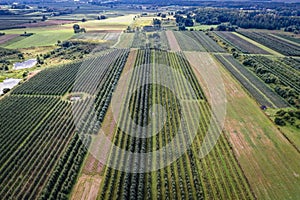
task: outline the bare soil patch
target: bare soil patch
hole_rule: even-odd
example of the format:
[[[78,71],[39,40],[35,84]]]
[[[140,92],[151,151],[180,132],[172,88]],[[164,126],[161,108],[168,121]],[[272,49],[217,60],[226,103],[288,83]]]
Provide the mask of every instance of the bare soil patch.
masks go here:
[[[83,175],[78,179],[78,180],[75,186],[74,192],[72,194],[71,199],[74,200],[94,200],[98,197],[97,196],[100,186],[102,178],[98,175],[93,176]]]

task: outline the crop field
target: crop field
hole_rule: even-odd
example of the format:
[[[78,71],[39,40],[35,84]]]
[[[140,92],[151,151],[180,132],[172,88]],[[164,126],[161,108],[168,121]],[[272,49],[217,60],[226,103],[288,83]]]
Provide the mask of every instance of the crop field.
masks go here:
[[[134,15],[130,14],[130,15],[121,16],[117,17],[114,17],[102,20],[89,20],[85,22],[78,22],[77,24],[81,27],[85,28],[88,31],[110,30],[124,30],[132,23]],[[73,30],[72,29],[73,24],[66,24],[61,27]]]
[[[72,37],[74,33],[73,34],[73,30],[66,30],[56,31],[48,30],[50,31],[45,30],[47,31],[37,33],[31,36],[25,38],[21,40],[6,46],[6,48],[12,49],[21,48],[25,48],[37,46],[51,46],[57,44],[58,39],[59,40],[63,41],[68,39]]]
[[[70,39],[80,40],[95,41],[104,41],[104,39],[107,34],[107,33],[91,32],[87,32],[89,33],[80,33],[73,35],[74,36]]]
[[[299,109],[297,109],[289,107],[290,108],[280,109],[271,109],[266,112],[269,117],[270,117],[274,122],[276,118],[280,117],[284,120],[286,124],[284,126],[280,126],[280,130],[281,130],[283,134],[298,152],[300,151],[300,139],[298,136],[299,128],[295,126],[295,124],[299,124],[300,120],[300,115],[296,115],[299,114]]]
[[[208,30],[212,28],[217,28],[217,25],[196,25],[192,27],[187,27],[190,31],[190,29],[197,30]]]
[[[71,65],[55,68],[57,71],[49,70],[42,72],[34,77],[25,85],[19,86],[13,95],[4,98],[1,102],[1,115],[5,114],[5,117],[1,116],[1,137],[6,139],[1,141],[3,149],[1,158],[0,175],[1,182],[0,193],[1,199],[7,199],[14,197],[32,199],[40,198],[43,199],[52,199],[65,198],[70,192],[86,153],[86,147],[91,141],[90,137],[81,138],[76,132],[85,131],[87,125],[82,124],[80,130],[76,130],[73,119],[74,116],[81,116],[83,111],[82,106],[89,98],[73,103],[61,97],[72,90],[72,83],[76,84],[76,80],[81,81],[83,76],[89,76],[89,80],[93,80],[98,83],[92,86],[84,82],[80,84],[80,87],[73,88],[73,92],[85,92],[83,93],[95,92],[96,96],[97,108],[101,113],[105,113],[107,108],[106,103],[112,93],[112,89],[116,83],[123,68],[128,54],[128,50],[117,50],[101,57],[93,58],[85,62],[85,66],[79,77],[74,76],[78,68],[78,64],[74,64],[74,70]],[[32,81],[38,84],[46,83],[44,88],[34,87],[37,85],[29,83]],[[61,90],[54,86],[54,84],[62,85],[66,84],[65,88]],[[58,74],[67,74],[70,72],[69,76],[59,79]],[[17,127],[13,130],[9,127]]]
[[[24,19],[20,20],[15,20],[11,18],[13,17],[7,17],[7,19],[3,18],[3,17],[0,19],[4,20],[0,22],[0,31],[1,29],[5,30],[7,29],[26,28],[41,27],[54,26],[68,24],[76,22],[77,21],[71,20],[53,20],[41,21],[36,17],[25,16]],[[34,20],[37,22],[32,22]],[[28,22],[30,21],[31,23]]]
[[[145,26],[150,25],[152,25],[153,21],[153,17],[141,17],[137,18],[133,21],[131,25],[133,28]]]
[[[159,72],[155,70],[155,65],[170,63],[171,67],[179,71],[184,77],[188,77],[192,82],[192,88],[196,91],[196,96],[185,97],[190,103],[186,105],[189,112],[182,115],[188,120],[192,120],[194,124],[200,123],[196,138],[192,145],[192,148],[187,150],[177,161],[164,168],[152,172],[144,173],[126,173],[107,167],[105,171],[98,198],[105,199],[120,198],[124,199],[133,198],[144,198],[163,199],[170,198],[174,199],[183,198],[209,199],[214,198],[222,198],[229,199],[233,198],[244,199],[254,199],[253,195],[241,170],[232,153],[228,142],[224,136],[221,136],[214,150],[207,156],[203,159],[199,160],[196,158],[199,146],[205,135],[207,124],[209,120],[209,106],[206,101],[202,91],[188,63],[182,54],[171,53],[155,50],[139,50],[137,56],[137,60],[134,67],[137,71],[130,78],[128,87],[125,86],[124,90],[130,90],[133,86],[139,82],[143,82],[147,79],[158,79],[167,77],[160,77]],[[180,107],[173,93],[166,88],[156,85],[146,85],[135,93],[133,98],[129,96],[124,96],[133,115],[133,119],[137,122],[143,124],[148,123],[148,117],[134,110],[140,111],[149,109],[149,106],[154,103],[160,104],[166,107],[166,117],[167,121],[163,128],[156,136],[145,139],[137,139],[128,135],[117,129],[113,140],[114,144],[124,149],[130,149],[134,152],[148,152],[156,149],[160,149],[168,143],[175,135],[177,130],[182,128],[187,131],[187,135],[184,134],[179,136],[182,140],[189,140],[191,127],[182,127],[178,126]],[[146,167],[145,161],[132,157],[123,157],[124,155],[112,150],[108,159],[110,163],[119,163],[118,165],[135,169],[142,169]],[[178,77],[170,77],[170,79],[174,79],[183,99],[185,86],[179,84],[182,80]],[[193,118],[193,112],[199,112],[204,118],[199,121]],[[162,159],[169,159],[160,156],[153,158],[158,162],[163,162]],[[130,127],[126,125],[127,120],[123,120],[119,123],[124,123],[124,127],[129,128],[125,132],[130,131]],[[152,126],[157,126],[161,122],[156,119]],[[119,117],[123,119],[122,112]],[[180,148],[179,142],[176,147]],[[142,134],[152,134],[146,132]],[[151,63],[152,59],[156,62]]]
[[[101,181],[103,178],[103,171],[104,165],[102,161],[95,158],[94,154],[89,153],[86,158],[83,164],[82,169],[79,175],[78,180],[74,186],[74,189],[72,190],[71,197],[73,199],[91,198],[96,199],[100,186]],[[112,113],[111,104],[108,109],[102,124],[101,128],[110,139],[112,139],[113,135],[115,121]],[[134,64],[137,52],[136,50],[131,50],[130,52],[122,73],[127,73]],[[98,146],[103,146],[100,140],[101,145]],[[118,86],[120,85],[118,82]]]
[[[266,33],[259,32],[243,31],[239,31],[239,33],[243,34],[243,35],[260,43],[274,50],[287,56],[300,56],[300,46],[293,44],[283,40],[279,39],[278,38]]]
[[[11,35],[6,35],[0,36],[0,45],[7,42],[8,41],[13,39],[19,36],[18,34],[9,34]]]
[[[21,25],[25,23],[27,22],[29,22],[27,21],[31,19],[24,20],[20,19],[22,20],[18,19],[12,19],[10,16],[8,20],[2,19],[0,23],[0,30],[4,30],[10,28],[16,28],[25,27],[23,26]]]
[[[183,33],[179,31],[173,31],[173,32],[180,47],[182,51],[195,51],[206,52],[206,50],[200,43],[199,44],[195,38],[190,37]]]
[[[296,62],[292,59],[281,59],[283,62],[277,60],[273,60],[263,56],[248,56],[244,64],[252,69],[257,75],[260,78],[266,83],[267,83],[273,87],[274,91],[289,102],[292,106],[299,107],[300,83],[300,73],[298,69],[287,64],[287,60],[290,62]]]
[[[285,63],[284,64],[297,70],[300,71],[300,60],[289,57],[284,57],[286,58],[281,58],[280,61],[281,63]]]
[[[231,72],[234,77],[242,84],[253,97],[260,105],[264,105],[268,107],[275,107],[279,108],[284,107],[288,107],[288,104],[278,95],[270,88],[265,85],[261,80],[249,71],[242,65],[231,56],[227,55],[215,55],[216,58],[225,66],[227,70]]]
[[[171,50],[174,51],[180,51],[180,47],[174,34],[174,32],[170,31],[166,31],[166,34],[169,45]]]
[[[170,49],[167,37],[165,32],[160,32],[148,33],[137,31],[134,35],[132,46],[132,48],[138,48],[142,49],[149,48],[154,48],[158,49],[169,50]]]
[[[189,32],[185,32],[184,34],[188,35],[186,36],[192,38],[200,44],[205,48],[207,52],[225,52],[225,50],[221,47],[207,35],[204,32],[200,31],[193,31]]]
[[[12,35],[16,35],[16,37],[13,37],[13,38],[6,41],[4,43],[0,44],[0,47],[7,48],[5,47],[9,46],[14,43],[21,41],[21,40],[27,38],[24,36],[19,36],[19,34],[9,34]]]
[[[71,64],[56,68],[50,68],[43,71],[29,81],[25,83],[20,87],[16,88],[13,92],[13,94],[22,94],[39,95],[37,94],[46,95],[62,95],[66,93],[74,83],[74,81],[81,65],[81,63],[77,63],[75,64]],[[57,82],[64,84],[62,85],[58,85]]]
[[[282,63],[274,61],[271,60],[265,57],[259,56],[260,57],[255,57],[255,60],[260,63],[268,69],[269,69],[269,72],[277,76],[280,80],[280,82],[281,82],[287,86],[289,86],[295,90],[299,95],[300,93],[300,72],[297,70],[287,65],[284,67],[282,67]]]
[[[275,200],[280,199],[300,200],[300,16],[300,3],[294,3],[266,1],[262,2],[200,1],[178,1],[176,5],[166,1],[92,1],[88,0],[72,1],[53,0],[39,2],[30,0],[14,3],[10,0],[0,7],[0,200],[22,199],[27,200],[152,200],[193,200]],[[28,61],[35,64],[28,67]]]
[[[275,34],[275,35],[287,40],[291,41],[292,42],[296,42],[294,43],[300,44],[300,38],[298,37],[294,37],[290,35],[282,34]]]
[[[162,32],[148,33],[147,35],[149,43],[150,43],[150,48],[154,48],[164,50],[168,50],[170,49],[166,34],[166,32],[164,31]]]
[[[245,174],[249,181],[250,185],[254,192],[257,199],[284,199],[288,197],[291,199],[299,199],[299,185],[300,180],[298,176],[300,173],[300,162],[292,162],[296,159],[300,159],[300,156],[296,149],[290,144],[274,124],[270,121],[253,100],[248,96],[239,83],[235,81],[231,75],[224,69],[220,68],[226,89],[228,103],[227,106],[227,115],[225,123],[225,132],[231,143],[237,159]]]
[[[57,26],[67,24],[72,24],[76,22],[77,21],[71,20],[49,20],[45,21],[41,21],[36,23],[25,23],[20,25],[27,28],[40,27]]]
[[[116,43],[115,47],[118,48],[130,48],[132,45],[134,38],[134,33],[122,33],[121,35],[118,43]]]
[[[214,33],[218,35],[220,37],[226,42],[230,44],[236,48],[237,49],[244,53],[257,54],[270,54],[270,53],[264,50],[249,42],[245,40],[230,32],[220,31],[215,31]]]
[[[136,32],[134,35],[132,46],[132,48],[141,48],[141,49],[145,48],[147,44],[150,45],[147,42],[147,38],[148,40],[146,33],[142,32]]]

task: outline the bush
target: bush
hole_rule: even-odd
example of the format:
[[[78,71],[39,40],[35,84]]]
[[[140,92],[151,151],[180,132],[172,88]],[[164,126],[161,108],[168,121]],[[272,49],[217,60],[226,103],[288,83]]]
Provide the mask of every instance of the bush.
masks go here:
[[[276,117],[274,121],[275,123],[276,124],[280,126],[285,126],[286,125],[285,121],[281,118]]]
[[[286,114],[286,111],[282,110],[280,110],[276,112],[276,115],[281,116],[282,116]]]

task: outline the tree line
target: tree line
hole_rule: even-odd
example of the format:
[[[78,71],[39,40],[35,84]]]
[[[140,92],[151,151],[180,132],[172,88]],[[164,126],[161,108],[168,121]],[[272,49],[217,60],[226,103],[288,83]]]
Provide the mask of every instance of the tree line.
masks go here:
[[[223,8],[197,8],[199,9],[188,10],[177,12],[175,16],[177,22],[179,27],[183,25],[186,26],[193,26],[193,21],[201,24],[208,25],[218,25],[224,23],[228,23],[246,29],[250,28],[265,29],[274,30],[283,29],[286,31],[298,33],[300,30],[300,22],[299,13],[290,11],[291,12],[287,12],[272,10],[267,11],[265,10],[254,10],[256,11],[248,10],[243,10]]]

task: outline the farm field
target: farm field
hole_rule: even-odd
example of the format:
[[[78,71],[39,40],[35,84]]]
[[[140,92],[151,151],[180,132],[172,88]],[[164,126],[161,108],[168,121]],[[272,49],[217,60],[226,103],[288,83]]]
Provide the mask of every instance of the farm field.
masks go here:
[[[297,38],[295,38],[288,36],[279,34],[279,35],[275,33],[275,34],[270,33],[269,35],[271,35],[271,36],[279,39],[285,42],[290,43],[294,45],[299,46],[300,44],[298,43],[297,42]]]
[[[238,31],[245,36],[258,42],[287,56],[300,56],[300,48],[299,46],[280,39],[269,34],[260,32],[244,31]]]
[[[166,31],[166,34],[168,42],[170,46],[170,49],[173,51],[180,51],[180,47],[173,32],[171,31]]]
[[[236,156],[245,174],[249,181],[250,185],[258,199],[279,199],[288,197],[291,199],[298,199],[300,194],[298,189],[299,181],[298,176],[300,172],[299,162],[293,162],[299,155],[295,148],[284,138],[282,134],[258,107],[254,101],[246,94],[238,83],[232,79],[228,72],[221,68],[226,88],[228,101],[227,108],[227,118],[225,122],[225,132],[233,147]]]
[[[131,25],[133,27],[131,28],[141,27],[149,25],[152,25],[153,17],[141,17],[137,18],[133,21]]]
[[[295,147],[299,152],[300,150],[300,140],[298,136],[298,132],[299,132],[298,128],[291,126],[284,126],[279,129],[283,132],[283,133],[290,141]]]
[[[27,0],[13,2],[8,0],[0,4],[0,200],[134,200],[151,199],[182,200],[186,199],[209,200],[296,200],[300,199],[300,19],[300,3],[266,1],[248,2],[224,1],[129,1],[51,0],[42,2]]]
[[[134,36],[131,48],[138,48],[142,49],[149,48],[153,48],[165,50],[169,50],[170,49],[169,44],[166,33],[164,32],[159,32],[147,33],[139,31],[137,31],[134,35]]]
[[[289,35],[283,34],[275,34],[275,35],[287,40],[292,41],[290,42],[294,42],[300,44],[300,38],[298,37],[294,37]]]
[[[111,88],[118,79],[118,74],[123,69],[127,54],[127,50],[119,50],[97,58],[91,59],[86,61],[84,70],[88,70],[80,75],[85,76],[90,76],[90,80],[102,78],[98,85],[91,87],[87,82],[81,83],[78,87],[74,88],[76,75],[78,68],[76,63],[73,70],[70,65],[41,72],[16,90],[12,95],[1,100],[1,115],[5,113],[6,117],[1,117],[1,124],[7,124],[1,127],[1,136],[7,139],[1,141],[6,150],[2,151],[0,173],[2,182],[0,192],[1,198],[9,198],[18,196],[33,199],[39,197],[42,199],[54,198],[54,199],[66,197],[69,193],[85,156],[86,152],[85,145],[89,144],[91,140],[89,136],[79,139],[83,136],[76,133],[73,120],[74,111],[79,115],[84,111],[82,102],[71,103],[62,97],[69,91],[89,93],[87,92],[97,92],[96,99],[99,103],[97,108],[102,112],[106,111],[105,101],[112,93]],[[58,79],[56,74],[65,74],[62,72],[69,73],[69,76]],[[66,87],[60,89],[50,82],[61,85],[65,83]],[[48,81],[45,87],[35,88],[38,84],[40,87],[43,81]],[[96,62],[103,64],[106,68],[97,68]],[[25,103],[32,107],[26,107],[27,111],[21,108]],[[18,133],[8,127],[12,126],[17,127]],[[80,126],[83,132],[89,124]],[[22,160],[22,165],[16,164]],[[89,97],[82,101],[89,101]],[[79,76],[78,81],[83,80]],[[31,81],[37,83],[37,85],[31,83]],[[97,88],[102,91],[99,94]],[[13,109],[13,113],[7,111]],[[18,115],[20,119],[14,117]],[[22,178],[19,177],[22,172]],[[74,160],[77,162],[69,162]]]
[[[273,60],[269,58],[262,56],[247,56],[245,62],[244,60],[244,65],[247,66],[256,73],[258,77],[271,86],[277,94],[278,94],[283,98],[290,104],[295,107],[299,108],[299,98],[300,90],[299,86],[300,82],[300,74],[299,70],[295,69],[296,68],[286,64],[288,59],[283,59],[283,63],[277,60]],[[289,59],[289,62],[294,62],[294,59]]]
[[[237,49],[244,53],[257,54],[268,54],[270,53],[266,51],[247,41],[230,32],[215,31],[214,33],[216,34],[224,40],[233,46]]]
[[[190,29],[197,30],[208,30],[212,28],[216,28],[218,26],[214,25],[196,25],[192,27],[188,27],[189,31]]]
[[[13,39],[19,36],[18,34],[12,34],[8,35],[0,36],[0,45],[7,42],[8,41]]]
[[[288,103],[287,103],[278,95],[268,87],[257,77],[249,71],[242,65],[231,56],[227,55],[228,56],[222,55],[215,55],[215,56],[231,73],[247,90],[252,96],[260,105],[264,105],[268,107],[276,107],[274,108],[288,107]]]
[[[195,41],[202,45],[208,53],[209,52],[216,52],[223,53],[226,51],[221,47],[207,35],[204,32],[200,31],[192,31],[190,32],[185,32],[184,34],[191,38]]]
[[[205,124],[203,124],[201,129],[197,131],[197,136],[190,149],[179,159],[167,167],[152,172],[139,174],[126,172],[126,173],[107,167],[102,180],[99,194],[101,199],[109,199],[119,197],[123,198],[134,197],[142,197],[145,195],[149,198],[196,198],[198,199],[225,198],[254,199],[253,195],[242,172],[233,156],[226,138],[222,134],[215,148],[211,153],[202,160],[195,159],[201,139],[205,136]],[[191,119],[195,123],[200,123],[193,116],[191,110],[205,116],[205,120],[200,124],[209,122],[209,116],[207,112],[209,107],[194,75],[188,63],[184,61],[184,54],[162,52],[155,50],[139,50],[137,56],[137,61],[134,67],[137,71],[132,74],[130,80],[126,79],[130,85],[122,84],[122,91],[125,91],[125,101],[130,103],[130,110],[141,107],[147,109],[148,105],[156,102],[163,105],[173,105],[173,107],[167,107],[167,122],[157,136],[144,139],[135,139],[127,134],[123,134],[117,129],[113,140],[114,144],[126,149],[131,149],[135,152],[140,151],[148,152],[154,149],[159,149],[169,141],[181,126],[175,126],[178,119],[178,107],[174,98],[172,92],[154,85],[149,85],[136,93],[135,98],[130,100],[126,94],[126,90],[130,90],[133,86],[142,82],[149,78],[160,79],[159,72],[155,70],[155,65],[170,62],[172,68],[177,69],[185,77],[190,77],[193,82],[192,86],[197,92],[194,97],[186,97],[185,101],[192,101],[187,106],[189,112],[184,114],[187,119]],[[147,163],[132,157],[125,158],[126,154],[120,154],[116,151],[111,151],[108,158],[110,163],[118,163],[124,167],[132,168],[137,170],[149,167]],[[134,117],[140,123],[146,123],[147,118],[135,112]],[[148,95],[142,91],[147,89],[150,93],[147,99],[139,95]],[[163,157],[154,157],[158,162],[162,162]],[[179,91],[183,91],[184,85],[178,85]],[[179,77],[174,81],[179,83],[183,81]],[[180,134],[179,137],[184,137],[181,139],[189,140],[185,136]],[[187,130],[193,130],[193,127],[188,125]],[[121,111],[120,119],[126,113]],[[167,95],[167,99],[161,97],[162,94]],[[123,120],[118,123],[129,123]],[[169,114],[175,116],[175,118],[170,118]],[[126,127],[130,128],[125,124],[119,127]],[[183,92],[179,97],[184,98]],[[159,123],[159,121],[155,121],[153,125]],[[145,99],[143,102],[138,99]],[[147,63],[151,65],[142,65]],[[171,76],[171,79],[176,78]],[[156,62],[151,63],[152,60]],[[147,71],[151,73],[144,73]]]
[[[260,63],[271,71],[270,73],[274,73],[274,75],[277,75],[280,79],[280,81],[294,89],[297,93],[300,93],[300,85],[299,87],[300,79],[299,80],[300,72],[296,69],[293,68],[288,65],[283,68],[281,67],[282,65],[282,63],[274,61],[271,60],[265,57],[260,56],[258,57],[253,57],[256,61]]]
[[[0,23],[0,30],[3,30],[9,28],[15,28],[22,27],[22,23],[23,24],[27,22],[32,19],[31,17],[26,19],[22,19],[18,18],[19,19],[12,18],[10,15],[7,20],[6,18],[5,20],[5,17],[1,18],[2,19]]]
[[[72,24],[78,21],[66,20],[48,20],[43,22],[43,21],[35,23],[25,23],[20,25],[27,28],[39,27],[43,27],[56,26],[67,24]]]
[[[119,48],[130,48],[132,45],[134,38],[134,33],[122,33],[119,40],[115,45],[114,47]]]
[[[300,60],[298,59],[287,57],[280,59],[280,62],[289,67],[291,67],[299,71],[300,69]]]
[[[6,30],[2,31],[8,35],[15,34],[23,34],[24,32],[31,33],[35,33],[32,36],[26,37],[19,41],[14,41],[11,43],[5,45],[5,47],[10,49],[23,48],[43,46],[49,46],[57,44],[57,40],[63,41],[67,40],[74,36],[73,28],[73,23],[69,24],[61,25],[58,26],[52,25],[45,27],[37,27],[17,29]],[[103,20],[93,20],[85,22],[77,22],[78,25],[84,28],[89,32],[98,31],[121,31],[127,28],[128,24],[129,26],[133,20],[134,15],[130,14],[132,15],[127,15],[118,17],[110,18]]]
[[[195,51],[206,52],[206,49],[199,43],[193,38],[188,36],[185,34],[179,31],[173,31],[173,35],[174,34],[179,45],[181,50],[184,51]]]
[[[239,37],[244,40],[249,42],[262,49],[268,52],[273,55],[283,57],[284,55],[274,50],[273,49],[266,46],[258,42],[247,37],[243,35],[238,33],[239,32],[234,32],[233,34],[237,35]]]
[[[94,200],[97,196],[100,188],[100,184],[103,179],[104,170],[105,168],[104,164],[95,157],[95,154],[90,153],[86,158],[81,171],[79,175],[78,180],[71,194],[72,199],[93,198]],[[108,138],[112,139],[116,124],[113,115],[111,105],[108,108],[108,109],[102,124],[102,129]],[[122,73],[127,73],[131,69],[134,64],[136,59],[137,51],[132,49],[130,52]],[[117,85],[120,87],[120,84]]]
[[[89,32],[87,33],[80,33],[72,36],[74,37],[70,38],[73,40],[83,41],[96,42],[105,42],[104,38],[106,37],[107,33],[93,32]]]
[[[18,34],[10,34],[6,36],[16,35],[13,37],[12,38],[12,39],[7,40],[0,44],[0,47],[6,48],[8,46],[21,40],[27,38],[23,36],[21,36]]]
[[[76,23],[81,27],[84,27],[87,31],[104,30],[125,30],[129,24],[130,25],[133,21],[133,17],[136,15],[130,14],[128,15],[115,17],[102,20],[89,20],[85,22],[80,22]],[[72,29],[73,24],[68,24],[61,26],[64,28]]]
[[[25,48],[37,46],[51,46],[57,44],[58,39],[59,40],[63,41],[68,39],[72,37],[74,33],[72,29],[68,30],[63,30],[57,31],[44,29],[44,31],[40,30],[37,32],[33,31],[34,35],[26,37],[19,41],[14,42],[4,47],[11,49],[21,48]],[[20,34],[24,33],[24,30],[19,30],[19,35]],[[13,32],[18,32],[17,30],[13,30],[15,31],[10,31]]]

